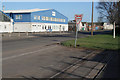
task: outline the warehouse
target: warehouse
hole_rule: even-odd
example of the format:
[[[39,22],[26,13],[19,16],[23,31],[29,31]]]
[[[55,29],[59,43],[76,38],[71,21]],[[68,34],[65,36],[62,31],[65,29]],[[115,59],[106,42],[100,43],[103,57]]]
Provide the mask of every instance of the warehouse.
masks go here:
[[[3,11],[14,20],[14,27],[13,32],[38,32],[53,31],[68,31],[68,18],[62,14],[57,11],[53,9],[32,9],[28,10],[11,10]]]

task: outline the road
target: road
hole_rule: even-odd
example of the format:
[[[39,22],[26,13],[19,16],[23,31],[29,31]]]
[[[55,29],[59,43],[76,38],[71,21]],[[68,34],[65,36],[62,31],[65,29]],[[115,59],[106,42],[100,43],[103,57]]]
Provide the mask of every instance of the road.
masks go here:
[[[55,71],[54,70],[52,71],[45,68],[49,67],[53,68],[57,70],[59,70],[69,65],[61,61],[65,61],[68,62],[75,61],[69,57],[72,56],[82,56],[86,54],[85,52],[81,52],[81,54],[79,54],[79,50],[75,50],[60,46],[52,44],[54,43],[58,43],[65,40],[69,40],[74,39],[74,33],[73,35],[69,34],[70,35],[35,35],[38,37],[34,38],[24,39],[5,41],[3,40],[2,48],[3,52],[3,77],[6,78],[21,77],[25,76],[26,77],[35,76],[40,78],[42,77],[46,77],[50,76],[50,75],[55,73]],[[80,33],[79,37],[85,37],[85,35],[81,35]],[[4,40],[4,37],[3,38]]]
[[[58,34],[60,35],[52,34],[42,34],[44,35],[38,34],[34,34],[35,37],[18,39],[6,40],[3,36],[2,49],[2,61],[3,59],[2,70],[3,74],[2,75],[3,78],[49,78],[57,73],[58,73],[67,67],[71,66],[70,65],[88,55],[88,53],[93,53],[94,51],[94,50],[79,49],[63,47],[63,46],[57,44],[55,43],[60,43],[61,41],[70,40],[74,39],[74,34],[70,34],[72,33],[68,34]],[[73,78],[80,78],[80,77],[84,78],[89,77],[92,75],[92,79],[94,77],[93,74],[94,73],[95,75],[94,68],[98,67],[97,68],[97,72],[102,68],[100,67],[107,63],[101,62],[102,61],[107,58],[107,53],[111,54],[109,53],[111,52],[101,51],[96,51],[95,50],[96,56],[90,57],[90,59],[82,59],[85,61],[84,64],[78,64],[82,66],[80,68],[73,72],[75,74],[70,74],[69,77],[67,73],[68,78],[72,77]],[[81,34],[79,32],[78,37],[81,38],[88,36],[89,35],[83,34],[85,33]],[[99,54],[97,55],[97,53],[101,53]],[[73,69],[74,67],[70,68]],[[69,69],[68,72],[70,71]]]

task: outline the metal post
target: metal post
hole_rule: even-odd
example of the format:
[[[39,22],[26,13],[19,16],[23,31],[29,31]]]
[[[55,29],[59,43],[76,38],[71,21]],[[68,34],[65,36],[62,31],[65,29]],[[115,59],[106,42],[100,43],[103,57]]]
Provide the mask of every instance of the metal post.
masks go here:
[[[113,30],[113,38],[115,38],[115,21],[114,23],[113,27],[114,25]]]
[[[93,1],[95,0],[92,0],[92,20],[91,31],[91,36],[93,36],[93,12],[94,2]]]
[[[75,47],[76,49],[77,37],[77,32],[78,30],[77,29],[78,25],[76,23],[76,32],[75,43]]]
[[[60,35],[61,33],[61,24],[60,26]]]
[[[29,35],[27,30],[27,37]]]

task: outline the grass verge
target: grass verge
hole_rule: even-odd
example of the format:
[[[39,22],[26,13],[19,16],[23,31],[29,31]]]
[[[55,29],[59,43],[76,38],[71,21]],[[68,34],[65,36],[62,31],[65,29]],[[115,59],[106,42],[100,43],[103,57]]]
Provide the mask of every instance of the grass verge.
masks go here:
[[[119,45],[120,46],[119,40],[120,36],[116,36],[115,40],[112,36],[113,35],[93,35],[95,36],[90,36],[85,38],[81,38],[77,40],[77,48],[87,48],[96,49],[111,50],[116,50],[120,49]],[[75,41],[76,40],[71,40],[67,41],[61,42],[61,45],[69,47],[74,47]]]

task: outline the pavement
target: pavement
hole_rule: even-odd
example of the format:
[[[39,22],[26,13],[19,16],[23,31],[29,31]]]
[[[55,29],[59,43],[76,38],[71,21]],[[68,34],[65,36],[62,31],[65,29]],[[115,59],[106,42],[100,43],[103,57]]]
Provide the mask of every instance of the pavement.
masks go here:
[[[17,37],[18,33],[15,33],[10,39],[9,34],[7,34],[3,37],[2,38],[2,62],[2,73],[3,71],[2,77],[5,78],[36,78],[36,80],[40,78],[48,78],[64,69],[72,64],[76,61],[83,58],[85,56],[95,51],[95,52],[97,55],[86,60],[84,64],[81,65],[75,70],[68,75],[67,73],[67,77],[70,78],[93,78],[99,70],[103,67],[99,67],[104,64],[108,64],[107,67],[103,70],[102,77],[100,74],[100,77],[115,78],[119,76],[116,72],[117,70],[118,72],[118,59],[120,58],[116,58],[118,55],[116,51],[111,52],[111,51],[92,50],[69,48],[62,46],[56,43],[60,43],[61,41],[70,40],[74,39],[75,34],[71,33],[67,33],[61,34],[60,33],[50,34],[39,33],[33,34],[29,34],[30,37],[26,36],[24,33],[20,35],[24,35],[22,36],[18,36]],[[110,62],[112,63],[100,62],[106,57],[105,55],[110,53],[112,55],[114,55],[111,61]],[[78,34],[78,38],[82,38],[90,35],[82,34]],[[116,75],[117,76],[111,76],[113,75],[112,71],[111,70],[112,68],[115,72],[114,75]],[[110,64],[114,64],[114,63],[117,65],[111,65]],[[104,56],[103,54],[104,52],[105,54]],[[97,68],[97,72],[96,70],[95,68]],[[106,74],[110,73],[109,74],[109,75]],[[108,65],[110,66],[109,68]]]
[[[29,34],[25,33],[6,33],[2,34],[2,41],[10,41],[23,39],[27,39],[30,38],[28,39],[33,38],[42,38],[40,37],[45,38],[49,37],[48,38],[50,37],[57,38],[61,37],[59,38],[73,38],[74,40],[75,34],[73,33],[67,33],[63,32],[65,33],[27,33]],[[81,34],[77,36],[79,37],[77,38],[82,37],[86,36],[88,35]],[[83,35],[84,35],[85,36],[83,36]]]

